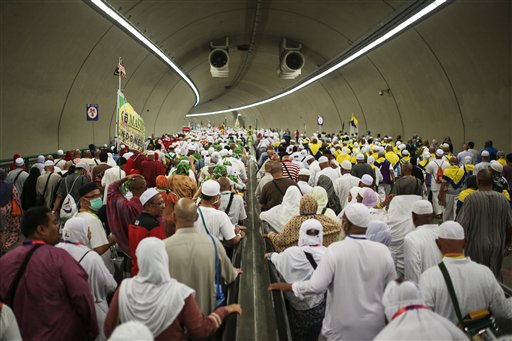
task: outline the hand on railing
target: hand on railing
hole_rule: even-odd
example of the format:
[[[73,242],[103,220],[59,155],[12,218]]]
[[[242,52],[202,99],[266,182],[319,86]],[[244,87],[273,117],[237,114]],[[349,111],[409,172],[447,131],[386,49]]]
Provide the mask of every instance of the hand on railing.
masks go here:
[[[238,304],[233,304],[223,307],[228,311],[228,315],[234,313],[235,313],[241,316],[242,314],[242,310],[240,305]]]

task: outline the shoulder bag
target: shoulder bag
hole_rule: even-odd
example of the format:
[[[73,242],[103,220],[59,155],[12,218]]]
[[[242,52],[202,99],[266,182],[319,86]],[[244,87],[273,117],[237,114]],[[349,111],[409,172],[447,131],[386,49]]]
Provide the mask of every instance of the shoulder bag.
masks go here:
[[[218,256],[217,245],[213,237],[210,233],[208,229],[204,218],[201,210],[198,206],[198,211],[199,211],[204,228],[211,240],[213,244],[215,253],[215,286],[216,296],[215,309],[221,306],[225,305],[226,298],[223,291],[220,279],[219,257]]]
[[[501,332],[498,327],[495,319],[491,312],[487,309],[470,312],[466,317],[462,318],[462,316],[460,308],[451,279],[445,264],[442,262],[438,265],[442,273],[447,286],[448,291],[450,295],[459,324],[458,326],[467,334],[470,339],[474,341],[483,340],[488,340],[489,336],[493,339],[501,335]],[[488,335],[491,333],[494,335]]]

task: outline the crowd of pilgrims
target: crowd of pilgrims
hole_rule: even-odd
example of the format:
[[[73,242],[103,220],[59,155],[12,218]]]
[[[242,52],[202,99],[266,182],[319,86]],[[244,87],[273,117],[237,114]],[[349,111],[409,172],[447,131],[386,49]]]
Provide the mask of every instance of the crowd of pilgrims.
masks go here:
[[[189,132],[148,138],[144,151],[133,151],[123,145],[96,147],[41,156],[32,164],[16,153],[9,171],[0,170],[0,340],[182,340],[212,338],[228,315],[243,313],[239,304],[226,305],[225,290],[242,272],[229,260],[234,248],[249,233],[259,233],[253,226],[245,227],[247,196],[254,195],[259,204],[261,224],[271,231],[264,234],[275,251],[260,256],[274,265],[283,281],[271,284],[268,290],[284,290],[293,340],[466,339],[439,264],[444,264],[451,278],[462,316],[487,308],[494,316],[512,319],[512,303],[500,287],[502,260],[511,250],[512,211],[509,196],[512,184],[512,155],[496,150],[490,140],[478,151],[470,141],[456,154],[449,138],[440,143],[415,136],[406,142],[400,137],[317,133],[310,137],[285,131],[199,127]],[[254,193],[246,192],[250,167],[255,167],[257,185]]]

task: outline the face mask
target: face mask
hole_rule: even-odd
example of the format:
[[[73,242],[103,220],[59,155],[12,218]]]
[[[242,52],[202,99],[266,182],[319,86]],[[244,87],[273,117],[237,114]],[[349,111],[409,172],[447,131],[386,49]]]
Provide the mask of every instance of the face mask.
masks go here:
[[[103,206],[102,198],[100,197],[90,200],[90,209],[96,212]]]

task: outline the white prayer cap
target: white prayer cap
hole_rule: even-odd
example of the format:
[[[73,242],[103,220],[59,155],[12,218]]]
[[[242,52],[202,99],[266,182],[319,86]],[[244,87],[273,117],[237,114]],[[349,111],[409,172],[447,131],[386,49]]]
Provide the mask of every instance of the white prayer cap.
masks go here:
[[[120,149],[124,149],[125,147],[124,143],[123,145],[122,143],[120,146]]]
[[[80,162],[76,164],[75,167],[77,169],[87,169],[87,165],[83,162]]]
[[[201,155],[204,157],[208,155],[209,155],[209,154],[207,150],[203,150],[202,152],[201,150]]]
[[[429,151],[428,150],[424,152],[423,152],[422,156],[424,157],[422,158],[430,158],[431,156]]]
[[[147,156],[154,156],[155,152],[152,150],[148,150],[147,152]]]
[[[58,151],[57,149],[57,156],[63,156],[64,155],[64,151],[59,149]]]
[[[357,153],[356,160],[360,161],[364,161],[364,155],[360,153],[358,155]]]
[[[413,203],[412,210],[413,213],[421,215],[426,214],[433,214],[433,209],[432,205],[429,201],[425,200],[419,200]]]
[[[322,164],[320,163],[324,163],[328,162],[328,158],[325,156],[321,156],[318,160],[319,163]]]
[[[356,142],[354,142],[354,146],[357,147],[358,147],[359,144]]]
[[[368,156],[367,159],[367,163],[371,165],[372,164],[374,164],[375,160],[376,159],[372,156]]]
[[[470,156],[465,156],[463,160],[464,164],[468,164],[472,163],[472,157]]]
[[[449,144],[448,143],[444,143],[440,146],[444,148],[449,148]]]
[[[228,153],[229,152],[225,149],[223,149],[219,152],[222,157],[226,156]]]
[[[457,222],[450,220],[443,223],[439,226],[438,233],[438,238],[454,240],[464,240],[465,236],[464,235],[464,230],[462,226]]]
[[[154,341],[153,335],[147,326],[140,322],[136,321],[129,321],[116,327],[108,340],[109,341],[124,341],[129,340],[150,341]]]
[[[398,150],[402,150],[406,148],[406,145],[404,144],[400,144],[398,148],[400,149]]]
[[[341,151],[343,152],[341,153],[348,154],[348,150],[349,151],[347,147],[342,147]]]
[[[330,163],[332,163],[330,164],[336,166],[336,168],[339,167],[339,163],[334,159],[332,159]]]
[[[212,197],[218,195],[220,192],[220,184],[216,181],[212,180],[208,180],[202,184],[201,191],[202,194]]]
[[[303,175],[310,176],[310,172],[309,170],[305,168],[301,168],[298,174],[301,175]]]
[[[20,167],[24,165],[24,159],[20,157],[15,160],[15,165],[18,167]]]
[[[42,155],[39,155],[37,158],[37,163],[44,163],[45,159],[46,158]]]
[[[367,152],[368,150],[369,149],[365,146],[364,145],[361,149],[361,151],[363,154]]]
[[[493,159],[490,163],[490,167],[495,171],[499,173],[502,173],[503,171],[503,167],[498,161],[494,160]]]
[[[139,199],[140,199],[142,205],[144,206],[150,199],[159,194],[158,190],[155,189],[157,188],[152,187],[147,189],[142,193],[142,194]]]
[[[409,151],[407,150],[403,150],[402,153],[402,155],[409,155]]]
[[[52,160],[48,160],[44,162],[44,165],[45,167],[50,166],[54,166],[54,162]]]
[[[389,227],[385,222],[376,220],[368,222],[368,227],[366,233],[367,239],[373,241],[381,243],[387,246],[391,243],[391,231]]]
[[[374,180],[372,176],[368,174],[364,174],[361,179],[361,181],[364,185],[369,186],[371,186],[373,184],[373,180]]]
[[[352,168],[352,164],[349,160],[345,160],[341,163],[341,167],[346,170],[351,170]]]
[[[484,157],[489,157],[490,155],[490,153],[486,150],[485,150],[481,152],[481,156]]]
[[[208,150],[208,152],[211,156],[215,151],[215,149],[213,147],[209,147]]]
[[[344,213],[347,218],[352,224],[362,228],[367,228],[370,220],[370,212],[368,208],[364,205],[360,203],[352,203],[345,207]]]
[[[218,152],[213,152],[211,155],[211,162],[216,164],[217,163],[218,163],[221,157],[220,153]]]
[[[444,155],[444,151],[442,149],[438,149],[436,150],[436,154],[438,157],[442,157]]]
[[[379,151],[379,147],[376,143],[372,148],[373,151]]]
[[[315,158],[311,155],[307,155],[305,159],[305,161],[307,161],[311,159],[313,159]]]

